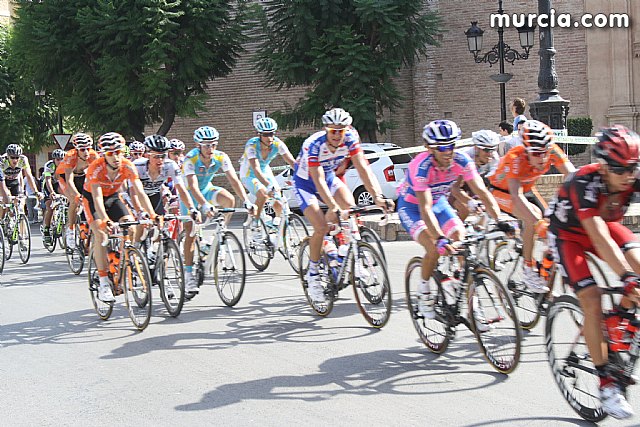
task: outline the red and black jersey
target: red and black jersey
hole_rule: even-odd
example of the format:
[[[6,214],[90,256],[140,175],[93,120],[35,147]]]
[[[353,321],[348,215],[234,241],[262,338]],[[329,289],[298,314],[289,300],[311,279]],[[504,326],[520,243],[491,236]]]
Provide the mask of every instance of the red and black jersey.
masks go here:
[[[546,216],[550,218],[550,230],[559,237],[568,237],[572,234],[586,237],[586,232],[579,221],[599,215],[606,222],[620,222],[624,215],[629,205],[634,192],[640,191],[640,180],[636,179],[631,188],[625,192],[610,193],[600,173],[600,163],[585,165],[569,176],[560,188],[558,193],[546,212]]]

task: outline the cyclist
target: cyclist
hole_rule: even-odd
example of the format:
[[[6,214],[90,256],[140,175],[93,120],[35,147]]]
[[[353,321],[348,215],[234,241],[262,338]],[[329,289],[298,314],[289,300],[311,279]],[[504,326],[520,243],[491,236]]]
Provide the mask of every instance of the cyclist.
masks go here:
[[[523,257],[525,261],[524,270],[524,281],[530,291],[537,293],[545,293],[549,290],[543,278],[539,275],[533,255],[534,236],[544,211],[538,205],[546,208],[546,204],[535,188],[536,181],[554,165],[564,176],[576,170],[562,150],[553,141],[553,132],[546,124],[535,120],[528,120],[521,125],[523,145],[512,148],[501,160],[494,174],[489,178],[492,188],[492,193],[500,205],[501,210],[514,216],[522,222]],[[537,200],[536,204],[526,198],[525,192],[532,192]]]
[[[598,139],[593,152],[598,162],[581,167],[566,180],[548,210],[550,221],[548,239],[554,254],[570,284],[576,293],[585,316],[584,321],[583,335],[600,380],[600,395],[604,411],[616,418],[626,418],[633,415],[633,411],[611,373],[608,363],[607,347],[602,330],[601,293],[589,269],[585,256],[585,250],[600,256],[621,279],[625,286],[624,291],[637,301],[637,290],[640,268],[640,241],[621,221],[634,193],[640,191],[640,180],[637,174],[640,161],[640,136],[623,126],[614,126],[602,130],[596,135]],[[627,296],[622,299],[622,308],[633,308],[633,303]]]
[[[133,140],[129,145],[131,160],[134,161],[140,158],[144,157],[145,151],[145,147],[144,143],[136,140]]]
[[[274,135],[278,127],[274,119],[266,117],[258,120],[255,125],[258,136],[250,139],[246,142],[244,153],[240,161],[240,170],[239,175],[244,186],[251,195],[255,196],[257,205],[256,218],[259,218],[267,198],[275,192],[280,190],[269,164],[279,153],[289,166],[293,167],[295,161],[284,142]],[[276,214],[274,221],[276,226],[282,209],[282,204],[274,202],[273,207]]]
[[[315,133],[305,140],[296,161],[294,168],[294,178],[295,192],[300,208],[313,227],[314,232],[310,239],[310,259],[307,277],[309,295],[314,302],[322,302],[326,300],[323,287],[319,279],[318,264],[321,254],[322,242],[329,229],[328,222],[338,223],[340,211],[348,209],[355,204],[353,195],[342,181],[336,177],[335,170],[344,160],[346,156],[350,155],[352,163],[355,167],[366,188],[374,197],[375,203],[384,209],[393,209],[394,203],[383,196],[379,183],[371,171],[362,151],[358,133],[351,125],[353,120],[350,114],[341,108],[334,108],[325,112],[322,118],[324,130]],[[325,215],[320,208],[318,197],[329,207]]]
[[[61,192],[66,196],[69,202],[69,211],[67,228],[65,238],[68,249],[73,249],[75,245],[74,233],[73,228],[75,223],[80,196],[85,180],[85,172],[89,165],[100,156],[93,148],[93,139],[88,135],[84,133],[78,133],[73,136],[72,143],[74,148],[68,151],[62,161],[56,169],[55,173],[57,176]]]
[[[225,189],[212,184],[213,175],[220,169],[224,172],[228,181],[237,195],[243,200],[244,207],[249,211],[254,210],[254,206],[248,199],[244,189],[227,154],[216,149],[219,141],[219,133],[215,128],[208,126],[202,126],[194,131],[194,141],[199,145],[187,153],[183,166],[183,177],[192,200],[196,201],[204,213],[208,215],[213,215],[214,205],[219,205],[225,208],[231,208],[235,206],[235,200],[232,194]],[[191,297],[198,293],[197,278],[193,273],[194,242],[195,236],[191,236],[193,223],[189,221],[185,223],[185,235],[184,254],[185,270],[188,277],[184,291]],[[180,207],[182,215],[187,215],[191,207],[182,201]]]
[[[474,161],[478,173],[483,180],[486,186],[489,184],[488,177],[494,173],[500,159],[497,152],[500,142],[500,138],[498,134],[490,130],[481,130],[472,133],[472,138],[473,146],[462,148],[458,151],[465,154]],[[473,197],[474,194],[460,177],[452,188],[450,200],[451,204],[456,210],[463,221],[470,213],[477,211],[479,207],[478,203]]]
[[[6,186],[3,190],[7,190],[6,195],[17,196],[23,194],[23,179],[27,180],[32,189],[37,189],[35,180],[31,171],[30,165],[27,157],[23,154],[23,150],[21,146],[17,144],[8,144],[4,155],[0,156],[0,170],[4,176],[4,183]],[[39,200],[43,199],[44,195],[38,191],[37,196]],[[0,209],[0,217],[4,217],[5,209]]]
[[[184,161],[185,143],[178,139],[170,139],[170,149],[168,153],[169,159],[174,161],[181,168]]]
[[[402,224],[416,242],[423,246],[426,251],[422,263],[422,280],[419,286],[419,309],[425,318],[435,318],[435,297],[430,290],[429,280],[437,264],[439,256],[447,252],[452,253],[451,241],[458,241],[464,239],[465,229],[462,221],[449,203],[448,198],[451,187],[460,177],[481,200],[492,218],[497,219],[499,211],[497,203],[486,188],[471,159],[465,154],[454,151],[456,142],[461,136],[461,132],[456,123],[449,120],[436,120],[425,125],[422,134],[427,150],[417,156],[410,162],[407,174],[399,188],[398,213]]]
[[[55,174],[57,168],[64,158],[66,153],[61,149],[56,149],[51,153],[52,160],[50,160],[44,165],[42,188],[46,200],[45,205],[45,212],[43,218],[43,226],[42,231],[44,240],[47,245],[51,245],[52,241],[50,233],[50,228],[53,212],[51,208],[54,194],[60,194],[59,187],[59,183],[56,178],[55,182],[52,178]]]
[[[119,193],[120,188],[128,180],[130,188],[140,202],[146,213],[150,218],[155,219],[156,215],[149,199],[146,195],[134,164],[123,156],[124,152],[125,140],[119,133],[111,132],[103,135],[99,138],[98,149],[105,155],[91,163],[87,170],[87,178],[83,188],[83,203],[88,221],[95,239],[93,249],[100,282],[98,293],[98,298],[107,303],[115,301],[108,278],[108,265],[107,250],[102,244],[108,237],[107,233],[111,230],[113,221],[129,221],[133,219],[130,212],[121,199]]]

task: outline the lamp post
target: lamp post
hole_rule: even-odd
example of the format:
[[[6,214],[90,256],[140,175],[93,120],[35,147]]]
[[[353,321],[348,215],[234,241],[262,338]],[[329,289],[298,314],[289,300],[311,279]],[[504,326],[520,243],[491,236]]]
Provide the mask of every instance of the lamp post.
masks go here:
[[[490,78],[500,84],[501,110],[501,120],[506,120],[506,83],[514,76],[509,73],[505,73],[505,61],[514,64],[515,60],[528,59],[530,50],[534,44],[535,26],[531,27],[526,25],[518,28],[520,45],[524,50],[523,54],[514,49],[504,42],[504,28],[500,25],[497,30],[498,34],[498,43],[489,51],[481,56],[484,31],[478,27],[477,21],[473,21],[470,28],[464,33],[467,37],[469,51],[473,54],[476,63],[488,63],[490,67],[499,62],[499,74],[493,74]],[[503,0],[498,0],[498,14],[502,15],[504,13],[503,6]]]

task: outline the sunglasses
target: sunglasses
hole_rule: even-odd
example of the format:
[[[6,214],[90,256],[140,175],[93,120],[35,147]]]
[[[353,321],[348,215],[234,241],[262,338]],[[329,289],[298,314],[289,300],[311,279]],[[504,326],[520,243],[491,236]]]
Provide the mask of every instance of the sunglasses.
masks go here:
[[[496,151],[496,149],[494,148],[482,148],[481,150],[485,152],[486,153],[491,153]]]
[[[275,132],[263,132],[259,134],[261,135],[259,136],[268,137],[273,137],[275,134]]]
[[[615,174],[620,175],[622,175],[636,172],[638,168],[638,164],[632,164],[634,165],[624,166],[609,166],[609,170]]]
[[[89,148],[78,148],[75,150],[82,152],[88,152],[89,150]]]
[[[528,153],[532,156],[537,158],[546,157],[549,153],[549,151],[528,151]]]
[[[441,145],[434,147],[440,152],[444,152],[453,151],[455,147],[455,143],[451,143],[453,144],[445,145]]]
[[[112,151],[108,151],[104,153],[106,157],[107,156],[110,157],[122,155],[125,152],[122,150],[114,150]]]
[[[166,158],[166,154],[153,154],[149,156],[154,159],[164,159]]]
[[[144,152],[131,152],[132,155],[137,156],[143,156],[144,154]]]
[[[185,152],[181,150],[174,150],[169,152],[171,153],[169,154],[176,155],[181,155]]]
[[[344,134],[349,129],[345,127],[341,128],[327,128],[327,133],[332,134]]]
[[[216,146],[217,146],[217,142],[214,142],[210,143],[198,143],[200,147],[203,147],[212,148]]]
[[[8,157],[12,160],[18,160],[21,158],[19,157],[14,156],[10,156]]]

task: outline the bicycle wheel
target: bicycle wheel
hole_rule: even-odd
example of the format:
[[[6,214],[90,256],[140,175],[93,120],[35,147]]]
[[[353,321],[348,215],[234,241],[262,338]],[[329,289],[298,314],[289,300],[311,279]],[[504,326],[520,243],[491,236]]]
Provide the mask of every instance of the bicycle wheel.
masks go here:
[[[22,214],[19,216],[18,229],[19,234],[18,239],[18,246],[19,254],[22,264],[26,264],[30,258],[31,250],[31,236],[30,227],[26,215]]]
[[[607,416],[602,407],[599,396],[599,379],[594,365],[589,355],[582,331],[584,319],[584,315],[576,298],[570,295],[563,295],[556,298],[550,307],[545,327],[545,335],[548,358],[554,379],[566,401],[583,418],[592,422],[599,422]]]
[[[44,233],[44,226],[41,226],[40,229],[42,237],[42,240],[43,246],[49,253],[53,253],[55,250],[57,242],[57,239],[55,235],[54,231],[50,226],[49,235],[49,240],[46,239]]]
[[[217,291],[223,303],[230,307],[236,306],[241,297],[244,289],[246,276],[246,267],[243,249],[239,240],[231,231],[225,231],[219,244],[216,246],[213,260],[214,272],[214,280]]]
[[[294,213],[290,213],[287,221],[284,226],[283,235],[283,250],[288,262],[296,274],[299,274],[300,270],[299,271],[300,262],[299,257],[301,244],[305,238],[309,236],[308,228],[301,217]]]
[[[125,249],[124,271],[121,277],[123,282],[122,286],[124,290],[126,303],[129,315],[135,327],[141,331],[145,329],[149,323],[151,317],[152,305],[151,287],[152,283],[151,277],[148,266],[144,257],[140,251],[132,246]]]
[[[468,292],[469,322],[476,337],[481,350],[489,363],[499,372],[506,374],[511,373],[518,365],[521,349],[522,334],[511,295],[501,282],[492,271],[482,268],[477,268],[473,273],[473,281]]]
[[[107,320],[110,316],[113,310],[113,304],[103,302],[98,297],[99,277],[93,253],[91,253],[89,257],[88,274],[88,280],[89,290],[94,308],[100,319]]]
[[[75,245],[74,249],[68,248],[65,249],[66,258],[70,269],[75,275],[79,275],[82,272],[85,260],[85,252],[84,254],[85,243],[81,236],[81,232],[80,227],[78,223],[76,223],[73,230]],[[66,238],[65,236],[61,236],[62,239]]]
[[[264,271],[268,266],[272,257],[272,249],[270,249],[269,236],[266,226],[263,220],[260,218],[257,220],[251,220],[248,225],[243,226],[243,234],[244,246],[250,261],[258,271]]]
[[[5,264],[5,239],[4,234],[3,227],[0,227],[0,274],[3,272]]]
[[[356,302],[360,311],[368,323],[375,328],[381,328],[388,322],[391,312],[392,299],[389,279],[386,268],[386,263],[375,247],[371,244],[360,240],[357,244],[358,256],[353,258],[353,263],[351,267],[351,283],[353,287]]]
[[[386,262],[386,257],[380,238],[376,232],[372,229],[366,226],[359,226],[359,232],[362,240],[370,244],[375,247],[382,258]]]
[[[435,319],[427,319],[421,314],[418,308],[418,300],[419,296],[418,287],[422,279],[421,269],[422,257],[414,257],[409,262],[405,271],[405,292],[408,309],[414,326],[421,340],[431,352],[438,354],[443,353],[447,348],[452,336],[452,332],[445,311],[445,302],[442,292],[436,292],[435,311]],[[430,287],[432,293],[439,287],[433,276],[430,280]]]
[[[8,218],[4,226],[5,252],[5,259],[7,262],[11,258],[13,251],[13,247],[16,242],[13,237],[16,233],[15,226],[15,220],[10,211],[5,218]]]
[[[329,272],[326,256],[322,254],[318,264],[318,270],[320,281],[323,285],[326,298],[324,302],[316,302],[308,295],[308,283],[306,277],[310,258],[309,255],[309,238],[304,238],[299,249],[298,259],[299,259],[298,273],[301,281],[306,300],[315,313],[324,317],[329,315],[333,309],[335,296],[332,290],[335,288],[332,275]]]
[[[159,280],[160,292],[162,300],[168,312],[171,317],[176,317],[181,313],[185,298],[185,284],[183,264],[179,249],[175,241],[168,239],[163,239],[162,244],[163,246],[161,259],[156,260],[156,273]]]

